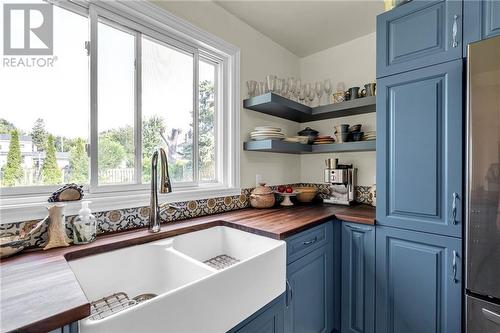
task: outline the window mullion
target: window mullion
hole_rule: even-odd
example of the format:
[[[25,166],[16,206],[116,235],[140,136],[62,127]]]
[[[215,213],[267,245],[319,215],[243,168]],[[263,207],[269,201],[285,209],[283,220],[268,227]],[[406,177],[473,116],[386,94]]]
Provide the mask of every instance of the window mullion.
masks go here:
[[[97,187],[98,183],[98,53],[98,14],[94,6],[90,6],[89,10],[90,30],[90,183],[89,190],[90,192]]]
[[[194,84],[193,97],[193,137],[192,139],[193,143],[192,147],[193,151],[192,158],[193,156],[193,181],[197,186],[200,182],[199,167],[199,53],[195,52],[193,55],[194,62],[193,67]]]
[[[135,174],[135,183],[140,184],[142,183],[142,35],[140,32],[136,32],[135,37],[135,113],[134,132]]]

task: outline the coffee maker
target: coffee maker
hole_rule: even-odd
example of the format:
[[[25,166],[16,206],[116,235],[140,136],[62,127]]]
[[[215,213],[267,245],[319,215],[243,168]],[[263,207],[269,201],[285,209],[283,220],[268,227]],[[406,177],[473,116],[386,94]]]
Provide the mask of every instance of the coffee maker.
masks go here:
[[[329,195],[322,200],[326,203],[345,205],[351,205],[355,200],[355,190],[357,169],[352,167],[354,165],[346,165],[338,164],[338,159],[326,159],[327,169],[324,170],[324,181],[329,184]]]

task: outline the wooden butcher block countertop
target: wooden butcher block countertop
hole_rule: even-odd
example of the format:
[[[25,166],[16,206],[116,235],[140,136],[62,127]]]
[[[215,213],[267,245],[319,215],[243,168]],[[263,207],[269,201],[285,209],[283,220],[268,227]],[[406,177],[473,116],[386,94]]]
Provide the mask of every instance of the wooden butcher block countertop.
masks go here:
[[[130,246],[137,245],[194,231],[222,225],[277,239],[284,239],[292,235],[336,217],[340,220],[375,225],[375,208],[363,205],[347,207],[328,205],[310,205],[258,210],[251,208],[195,218],[173,223],[163,224],[160,233],[149,233],[146,228],[100,236],[91,244],[73,246],[45,251],[27,252],[2,260],[0,264],[1,286],[1,296],[0,307],[1,319],[0,324],[1,332],[15,331],[34,332],[46,332],[84,318],[90,315],[90,304],[68,264],[66,261]]]

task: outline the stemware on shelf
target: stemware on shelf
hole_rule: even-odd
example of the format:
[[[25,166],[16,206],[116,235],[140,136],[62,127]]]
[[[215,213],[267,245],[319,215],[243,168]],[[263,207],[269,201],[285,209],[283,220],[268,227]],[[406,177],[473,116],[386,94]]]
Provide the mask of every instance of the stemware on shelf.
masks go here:
[[[283,80],[279,78],[276,78],[275,85],[276,83],[275,88],[275,92],[279,95],[281,95],[281,93],[283,85]]]
[[[330,97],[332,90],[331,80],[329,79],[325,79],[324,82],[324,90],[326,94],[327,105],[329,102],[330,104]]]
[[[305,100],[306,96],[305,91],[306,90],[305,85],[301,85],[303,86],[300,86],[299,95],[299,102],[303,104],[305,104]]]
[[[321,98],[323,94],[324,90],[322,82],[318,81],[315,85],[315,91],[318,98],[318,106],[321,106]]]
[[[250,98],[255,96],[256,94],[257,82],[253,80],[249,80],[251,81],[247,81],[248,97]]]
[[[270,92],[274,92],[275,91],[276,81],[276,76],[274,75],[267,75],[266,77],[267,87]]]
[[[313,104],[313,102],[315,98],[315,93],[314,89],[310,89],[308,96],[307,95],[309,102],[309,106],[312,106]]]

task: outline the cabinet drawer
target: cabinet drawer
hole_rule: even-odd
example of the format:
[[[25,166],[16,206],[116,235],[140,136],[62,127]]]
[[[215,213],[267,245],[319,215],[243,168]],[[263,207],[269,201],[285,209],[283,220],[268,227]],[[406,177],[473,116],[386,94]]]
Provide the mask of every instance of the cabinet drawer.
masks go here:
[[[413,1],[378,16],[377,21],[377,78],[456,59],[462,58],[462,2],[449,0],[447,1]]]
[[[332,222],[328,222],[301,233],[297,235],[290,237],[287,241],[287,263],[290,263],[298,259],[328,242],[328,235],[332,233]]]

